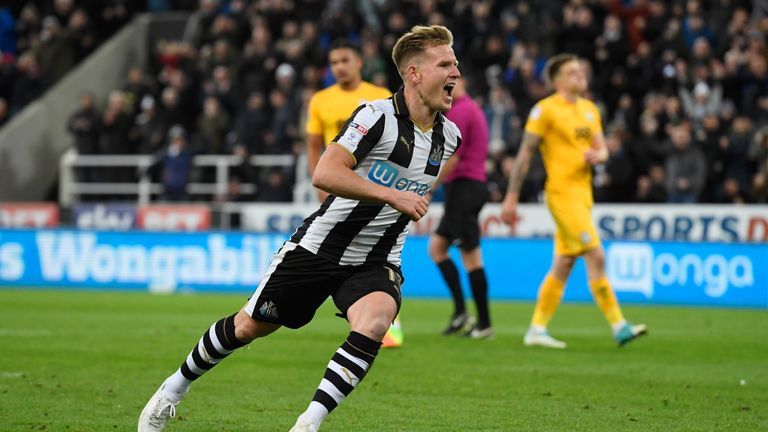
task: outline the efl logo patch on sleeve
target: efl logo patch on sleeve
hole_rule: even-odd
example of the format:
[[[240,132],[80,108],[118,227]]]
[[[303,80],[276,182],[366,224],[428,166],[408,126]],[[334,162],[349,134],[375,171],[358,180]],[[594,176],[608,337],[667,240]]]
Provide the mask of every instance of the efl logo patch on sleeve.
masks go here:
[[[362,135],[366,135],[368,133],[368,129],[361,125],[355,122],[351,122],[349,126],[351,128],[353,128],[360,132]]]
[[[360,142],[364,136],[364,135],[359,132],[356,128],[352,127],[348,127],[342,136],[340,141],[343,141],[351,145],[357,146]]]

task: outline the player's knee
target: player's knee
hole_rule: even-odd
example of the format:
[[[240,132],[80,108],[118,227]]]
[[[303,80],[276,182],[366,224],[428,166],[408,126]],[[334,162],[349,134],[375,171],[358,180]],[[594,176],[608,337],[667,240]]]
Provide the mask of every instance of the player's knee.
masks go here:
[[[446,248],[439,242],[433,241],[429,241],[428,252],[430,257],[435,263],[439,263],[443,261],[449,257]]]
[[[354,330],[367,336],[373,339],[378,341],[382,340],[388,329],[391,323],[391,320],[389,320],[385,317],[376,317],[362,324],[359,328]]]
[[[561,270],[567,271],[569,272],[575,266],[576,258],[572,256],[558,256],[555,261],[555,265]]]
[[[586,256],[587,265],[591,267],[595,270],[602,270],[605,265],[605,254],[602,248],[597,248],[597,249],[590,251]]]
[[[249,316],[244,311],[240,311],[235,318],[235,336],[237,340],[244,343],[248,343],[259,337],[265,336],[280,327],[279,325],[261,322],[256,320]]]

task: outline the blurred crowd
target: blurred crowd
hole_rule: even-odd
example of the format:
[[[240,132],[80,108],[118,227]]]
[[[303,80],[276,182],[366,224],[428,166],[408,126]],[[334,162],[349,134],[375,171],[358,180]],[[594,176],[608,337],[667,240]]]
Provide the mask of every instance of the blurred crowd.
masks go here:
[[[706,202],[727,203],[768,201],[768,76],[766,39],[768,9],[764,1],[714,0],[505,0],[280,0],[118,1],[52,0],[16,2],[0,11],[0,49],[3,58],[0,86],[0,121],[38,95],[139,10],[188,10],[193,13],[183,40],[158,42],[148,70],[131,69],[125,86],[112,92],[104,103],[85,92],[69,124],[80,154],[156,154],[165,166],[177,166],[175,179],[165,167],[157,173],[175,193],[168,199],[185,199],[183,186],[192,178],[207,176],[190,168],[192,154],[266,155],[303,153],[306,103],[312,94],[333,82],[326,61],[327,48],[334,39],[343,36],[360,44],[365,64],[364,79],[396,91],[400,80],[389,56],[396,38],[415,24],[443,24],[452,29],[461,71],[467,77],[471,95],[485,108],[490,130],[489,189],[495,202],[502,198],[529,109],[550,91],[541,74],[546,58],[557,52],[572,52],[583,58],[591,81],[590,95],[601,109],[610,158],[594,172],[595,199],[601,202]],[[290,200],[293,170],[282,166],[258,171],[245,162],[234,169],[228,193],[216,198],[223,200]],[[536,161],[523,187],[521,201],[540,201],[545,177],[542,164]],[[256,193],[244,194],[236,187],[240,181],[258,185]]]

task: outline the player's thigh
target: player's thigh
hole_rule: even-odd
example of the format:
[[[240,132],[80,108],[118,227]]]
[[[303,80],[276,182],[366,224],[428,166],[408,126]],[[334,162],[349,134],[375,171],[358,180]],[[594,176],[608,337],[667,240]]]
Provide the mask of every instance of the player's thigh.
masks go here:
[[[245,308],[246,313],[255,319],[269,323],[279,324],[291,328],[299,328],[312,320],[316,311],[330,294],[334,287],[339,266],[323,259],[312,253],[292,243],[286,243],[274,257],[260,284],[249,300]]]
[[[374,292],[382,292],[388,294],[395,301],[397,309],[395,316],[400,308],[402,299],[401,294],[401,289],[404,279],[399,268],[391,264],[383,263],[359,266],[350,271],[348,275],[331,294],[335,304],[341,313],[340,315],[345,318],[350,307],[367,295]]]
[[[555,198],[547,198],[547,205],[556,224],[555,241],[555,255],[579,255],[600,245],[595,226],[592,220],[591,207],[587,202]]]
[[[461,218],[458,229],[458,246],[464,251],[470,251],[478,247],[480,243],[480,237],[479,214],[483,207],[487,201],[489,195],[485,183],[481,182],[467,180],[461,183],[462,192],[461,190],[462,209],[459,213]]]
[[[459,215],[456,213],[459,209],[459,200],[456,194],[456,189],[455,184],[451,183],[444,184],[445,192],[445,200],[443,206],[443,214],[435,232],[441,236],[447,239],[450,244],[456,237],[455,231],[460,221]]]

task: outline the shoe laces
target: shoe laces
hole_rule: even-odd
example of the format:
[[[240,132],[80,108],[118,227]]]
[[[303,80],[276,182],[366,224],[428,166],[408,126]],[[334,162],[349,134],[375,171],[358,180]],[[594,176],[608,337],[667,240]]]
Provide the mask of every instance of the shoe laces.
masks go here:
[[[176,411],[175,404],[167,400],[161,400],[161,403],[158,404],[149,419],[151,424],[154,426],[163,426],[167,420],[175,417]],[[167,415],[165,412],[167,409]]]

